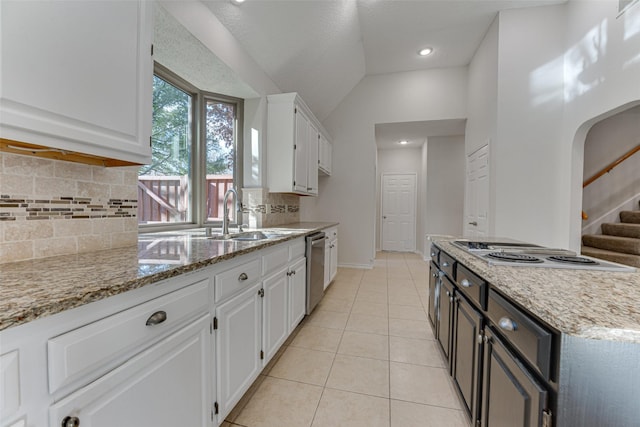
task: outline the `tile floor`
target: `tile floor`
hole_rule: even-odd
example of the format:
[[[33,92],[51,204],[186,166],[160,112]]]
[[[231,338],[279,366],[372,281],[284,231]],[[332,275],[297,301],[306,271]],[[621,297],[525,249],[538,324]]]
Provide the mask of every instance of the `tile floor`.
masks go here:
[[[268,427],[470,427],[449,377],[426,316],[428,281],[428,264],[414,253],[378,253],[373,270],[340,269],[336,278],[327,290],[324,298],[312,314],[305,319],[265,369],[222,426]]]

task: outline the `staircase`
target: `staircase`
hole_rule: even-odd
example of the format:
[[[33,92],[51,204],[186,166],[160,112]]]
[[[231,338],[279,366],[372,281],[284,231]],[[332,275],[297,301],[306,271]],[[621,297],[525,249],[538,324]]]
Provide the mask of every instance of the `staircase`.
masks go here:
[[[608,223],[602,224],[602,235],[582,235],[582,254],[584,255],[624,264],[635,267],[640,267],[640,210],[633,211],[624,211],[620,212],[620,223]]]

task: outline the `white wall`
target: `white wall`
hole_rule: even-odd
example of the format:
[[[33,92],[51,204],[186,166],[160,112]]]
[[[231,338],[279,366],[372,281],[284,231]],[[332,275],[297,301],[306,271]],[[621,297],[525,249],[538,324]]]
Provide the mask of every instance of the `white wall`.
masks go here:
[[[567,6],[568,12],[567,37],[565,60],[565,77],[566,81],[565,98],[566,104],[563,125],[563,143],[560,155],[565,167],[560,171],[562,176],[562,197],[564,201],[557,215],[563,219],[564,240],[569,242],[573,249],[580,249],[581,225],[580,215],[582,204],[583,158],[584,142],[587,132],[594,123],[640,103],[640,5],[636,4],[618,18],[617,2],[593,1],[570,1]]]
[[[640,7],[636,6],[617,19],[617,1],[583,1],[575,0],[563,5],[503,11],[488,33],[470,65],[469,92],[469,113],[467,125],[467,153],[482,145],[483,138],[490,139],[491,169],[490,233],[510,237],[550,246],[569,247],[578,251],[580,242],[584,140],[588,130],[595,122],[632,106],[640,100]],[[493,86],[497,80],[495,95],[497,110],[495,121],[491,116]]]
[[[562,192],[557,189],[559,171],[563,166],[562,159],[556,154],[561,143],[563,103],[563,76],[564,28],[566,21],[564,5],[526,9],[508,10],[499,14],[497,107],[497,135],[490,148],[493,178],[491,186],[495,195],[495,203],[493,215],[493,234],[551,246],[567,246],[562,237],[562,225],[558,213],[562,201],[560,196]]]
[[[448,235],[461,236],[463,232],[464,189],[466,180],[465,167],[466,169],[465,136],[447,136],[445,137],[428,137],[427,162],[427,186],[426,190],[427,200],[425,216],[426,222],[425,234]]]
[[[323,123],[333,138],[333,173],[331,177],[320,179],[318,198],[304,198],[301,202],[301,220],[334,220],[340,222],[339,265],[372,266],[375,255],[375,229],[376,219],[375,124],[447,119],[458,119],[466,117],[467,83],[467,71],[466,67],[366,76],[345,98]]]
[[[377,154],[378,158],[378,163],[376,181],[378,187],[376,205],[376,249],[380,250],[382,246],[381,234],[382,230],[381,217],[382,213],[381,196],[381,186],[382,174],[416,174],[416,194],[417,196],[425,192],[426,190],[423,184],[422,155],[422,147],[419,148],[409,148],[387,149],[378,150]],[[423,241],[420,223],[425,213],[416,197],[416,234],[415,238],[417,251],[423,254]]]

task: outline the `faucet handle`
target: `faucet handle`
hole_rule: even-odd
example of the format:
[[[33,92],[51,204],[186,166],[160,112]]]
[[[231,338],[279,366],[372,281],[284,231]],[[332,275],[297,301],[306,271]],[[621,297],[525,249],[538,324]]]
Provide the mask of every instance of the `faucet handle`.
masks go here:
[[[238,227],[238,232],[242,233],[244,231],[243,228],[243,227],[247,227],[250,225],[248,224],[239,224]]]

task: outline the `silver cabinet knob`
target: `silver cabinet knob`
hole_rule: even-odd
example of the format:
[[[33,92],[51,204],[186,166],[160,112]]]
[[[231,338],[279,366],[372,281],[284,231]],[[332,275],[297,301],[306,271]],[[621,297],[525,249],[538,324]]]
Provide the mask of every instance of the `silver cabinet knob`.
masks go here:
[[[485,344],[489,344],[487,343],[491,342],[491,340],[488,336],[484,335],[486,336],[483,336],[483,341]]]
[[[433,257],[436,255],[435,252],[431,252],[430,256]]]
[[[503,317],[499,320],[498,324],[501,329],[509,331],[515,331],[517,330],[517,326],[516,322],[511,319],[507,317]]]
[[[444,267],[448,267],[449,265],[449,263],[445,261],[442,263],[443,268]]]
[[[477,344],[482,344],[484,336],[482,334],[478,334],[476,340],[477,340]]]
[[[241,273],[238,278],[238,281],[246,281],[248,279],[248,275],[245,273]]]
[[[470,280],[464,279],[461,281],[461,284],[462,286],[467,288],[471,286],[472,284],[472,283],[468,281]]]
[[[62,420],[61,427],[78,427],[80,426],[80,422],[79,418],[67,416]]]

